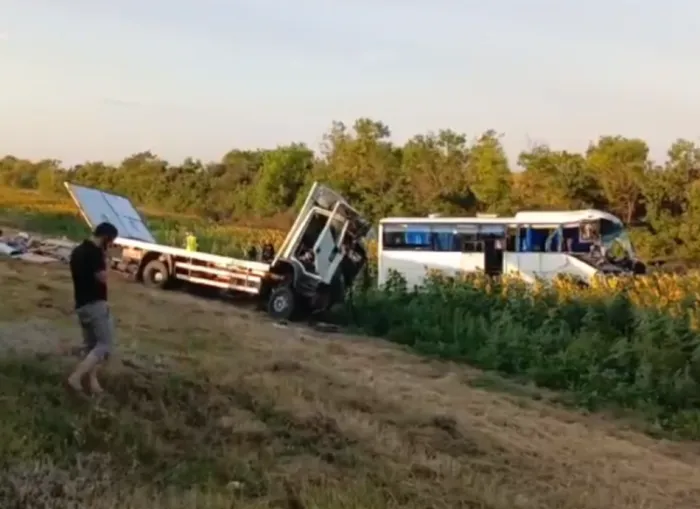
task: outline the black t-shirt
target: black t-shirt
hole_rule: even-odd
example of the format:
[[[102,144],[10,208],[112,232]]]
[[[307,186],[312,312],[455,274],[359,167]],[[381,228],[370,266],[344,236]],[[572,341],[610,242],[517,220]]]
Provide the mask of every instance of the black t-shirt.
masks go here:
[[[75,304],[76,308],[98,301],[107,301],[107,289],[106,285],[97,279],[96,274],[101,271],[106,270],[105,259],[105,254],[103,250],[91,241],[85,240],[72,251],[70,259],[70,266],[74,289]]]

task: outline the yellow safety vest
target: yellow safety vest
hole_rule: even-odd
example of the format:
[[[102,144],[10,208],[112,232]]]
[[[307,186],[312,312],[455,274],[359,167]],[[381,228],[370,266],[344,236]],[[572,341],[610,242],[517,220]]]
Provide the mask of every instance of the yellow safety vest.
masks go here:
[[[197,238],[193,235],[188,235],[186,238],[186,250],[189,251],[197,251],[198,249]]]

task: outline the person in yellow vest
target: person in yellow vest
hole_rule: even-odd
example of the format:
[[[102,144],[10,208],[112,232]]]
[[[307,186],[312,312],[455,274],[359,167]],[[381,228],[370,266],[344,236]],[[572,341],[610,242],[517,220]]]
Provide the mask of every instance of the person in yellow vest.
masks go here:
[[[198,244],[196,236],[191,232],[189,230],[186,234],[186,250],[192,252],[196,252],[198,249]]]

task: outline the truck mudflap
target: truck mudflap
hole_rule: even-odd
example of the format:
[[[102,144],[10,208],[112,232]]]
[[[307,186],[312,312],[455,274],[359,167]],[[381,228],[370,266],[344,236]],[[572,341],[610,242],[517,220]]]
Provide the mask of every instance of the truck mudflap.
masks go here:
[[[114,225],[118,230],[120,238],[135,240],[155,244],[156,240],[146,225],[142,217],[133,205],[130,200],[122,196],[105,192],[95,189],[66,182],[64,185],[90,228],[94,227],[103,222],[108,222]]]

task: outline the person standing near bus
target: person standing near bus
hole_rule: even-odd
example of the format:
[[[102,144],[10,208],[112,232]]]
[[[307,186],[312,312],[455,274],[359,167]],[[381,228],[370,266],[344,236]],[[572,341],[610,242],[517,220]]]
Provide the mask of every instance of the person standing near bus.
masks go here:
[[[74,290],[75,309],[82,331],[85,356],[68,378],[67,383],[70,388],[78,392],[83,392],[83,381],[87,376],[91,393],[98,394],[103,392],[97,376],[99,366],[108,359],[114,345],[114,325],[107,299],[107,250],[118,235],[118,230],[113,224],[105,222],[98,225],[90,238],[85,240],[72,251],[70,258],[70,267]]]

